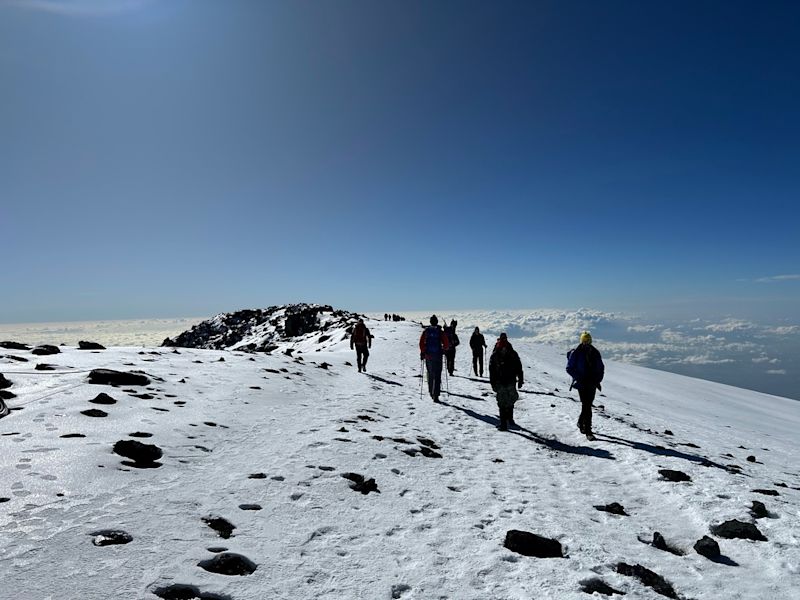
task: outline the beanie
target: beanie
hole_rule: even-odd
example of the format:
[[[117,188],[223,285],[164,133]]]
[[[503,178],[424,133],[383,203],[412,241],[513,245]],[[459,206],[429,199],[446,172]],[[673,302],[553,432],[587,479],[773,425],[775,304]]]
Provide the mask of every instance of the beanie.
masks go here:
[[[591,344],[592,342],[592,338],[591,334],[587,331],[583,331],[580,336],[580,343],[583,344]]]

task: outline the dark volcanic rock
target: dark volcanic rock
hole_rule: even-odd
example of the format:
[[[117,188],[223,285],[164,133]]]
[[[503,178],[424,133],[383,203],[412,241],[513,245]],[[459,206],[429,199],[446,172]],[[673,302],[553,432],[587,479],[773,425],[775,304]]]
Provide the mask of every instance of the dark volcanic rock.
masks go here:
[[[35,365],[35,370],[40,371],[52,371],[56,369],[57,368],[53,365],[44,363],[40,363]]]
[[[68,434],[65,434],[58,437],[66,439],[75,438],[83,438],[87,437],[84,434],[80,433],[72,433]]]
[[[115,399],[104,393],[100,393],[93,399],[89,400],[90,403],[98,404],[103,405],[112,405],[117,402]]]
[[[233,532],[237,527],[222,517],[216,516],[207,516],[202,519],[204,523],[217,532],[219,536],[225,539],[230,538]]]
[[[127,532],[120,530],[101,530],[88,534],[94,537],[92,543],[96,546],[118,545],[130,543],[133,539]]]
[[[778,496],[780,495],[778,491],[777,490],[765,489],[753,489],[752,492],[770,496]]]
[[[263,473],[253,473],[248,476],[249,479],[266,479],[267,475]]]
[[[258,504],[254,503],[252,504],[240,504],[239,507],[241,510],[250,511],[257,511],[262,510],[262,506]]]
[[[746,459],[748,462],[752,462],[755,463],[756,461],[756,457],[753,455],[751,455],[746,458]]]
[[[8,349],[13,350],[22,350],[26,351],[31,349],[29,346],[25,344],[12,341],[0,341],[0,348]]]
[[[158,446],[151,444],[146,444],[133,440],[120,440],[115,443],[113,447],[113,452],[119,455],[130,459],[135,463],[152,464],[163,456],[163,452]]]
[[[130,437],[147,438],[152,437],[153,433],[143,432],[137,432],[139,431],[128,434]]]
[[[13,384],[10,380],[6,379],[4,375],[0,373],[0,389],[5,389],[12,386]]]
[[[80,412],[84,415],[86,416],[99,418],[106,417],[109,415],[105,411],[98,409],[87,409]]]
[[[355,473],[345,473],[341,475],[352,482],[350,486],[351,489],[366,495],[373,491],[379,493],[380,492],[374,479],[373,478],[367,479],[362,475]]]
[[[713,539],[707,536],[704,536],[694,544],[694,550],[699,554],[713,560],[719,559],[721,555],[721,551],[718,543]]]
[[[231,600],[230,596],[223,595],[209,592],[201,592],[199,588],[193,585],[179,584],[172,584],[167,586],[154,589],[153,594],[164,600]]]
[[[8,355],[8,354],[4,357],[8,359],[19,362],[29,362],[27,358],[22,357],[14,355]]]
[[[610,504],[604,505],[596,505],[593,507],[600,511],[603,511],[618,515],[625,516],[629,516],[625,511],[623,506],[620,504],[615,502]]]
[[[519,554],[541,558],[562,558],[564,557],[561,545],[557,540],[547,538],[528,532],[517,530],[509,530],[506,535],[504,545],[507,549]]]
[[[659,469],[659,474],[666,480],[674,482],[678,482],[691,481],[691,477],[685,473],[681,471],[668,469]]]
[[[611,587],[600,579],[598,578],[593,578],[581,583],[581,590],[588,594],[592,594],[596,592],[603,595],[610,596],[615,594],[620,595],[625,595],[625,593]]]
[[[79,341],[78,349],[83,350],[105,350],[106,348],[102,345],[98,343],[86,341]]]
[[[748,539],[756,541],[767,541],[767,539],[754,524],[742,522],[734,519],[726,521],[721,524],[713,526],[710,529],[712,534],[725,539]]]
[[[652,571],[640,565],[630,565],[621,561],[616,567],[617,572],[623,575],[635,577],[640,580],[642,584],[653,589],[655,592],[668,598],[677,599],[678,597],[671,585],[663,577]]]
[[[750,511],[753,517],[757,519],[769,517],[769,513],[766,507],[762,502],[758,501],[752,501],[752,505]]]
[[[672,553],[679,556],[683,556],[683,552],[667,544],[667,543],[663,536],[660,532],[654,532],[652,542],[652,546],[660,550]]]
[[[146,386],[150,384],[150,379],[142,373],[124,372],[108,369],[95,369],[90,372],[89,379],[89,383],[103,385],[126,386]]]
[[[42,356],[49,355],[59,354],[60,350],[57,346],[51,345],[40,345],[31,350],[31,354]]]
[[[225,552],[217,555],[210,559],[202,561],[197,565],[209,572],[226,575],[237,575],[242,576],[251,574],[257,569],[257,565],[245,556],[234,553]]]
[[[15,398],[16,396],[15,394],[7,390],[0,390],[0,400],[7,400]]]

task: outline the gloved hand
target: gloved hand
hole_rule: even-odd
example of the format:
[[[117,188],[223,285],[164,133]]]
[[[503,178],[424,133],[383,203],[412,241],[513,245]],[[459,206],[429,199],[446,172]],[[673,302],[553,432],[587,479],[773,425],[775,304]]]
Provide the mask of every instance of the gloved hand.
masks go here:
[[[602,388],[600,383],[596,383],[598,384],[596,386],[598,391],[602,391]]]
[[[351,342],[350,347],[350,349],[353,350],[354,348],[353,344]]]
[[[517,388],[519,389],[523,387],[523,381],[521,380],[519,380]]]
[[[425,360],[425,354],[426,353],[422,352],[420,354],[420,360]]]

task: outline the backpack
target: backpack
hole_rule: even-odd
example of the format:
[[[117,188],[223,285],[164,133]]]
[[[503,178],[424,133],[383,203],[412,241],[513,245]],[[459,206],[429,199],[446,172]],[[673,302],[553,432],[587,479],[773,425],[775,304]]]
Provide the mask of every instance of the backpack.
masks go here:
[[[357,324],[353,330],[352,339],[354,344],[367,344],[367,330],[366,325],[362,324]]]
[[[503,350],[497,350],[493,352],[490,358],[489,373],[490,371],[490,381],[500,383],[507,383],[515,381],[518,371],[516,354],[510,347]]]
[[[442,330],[437,326],[431,326],[425,329],[425,351],[428,356],[440,356],[442,353]]]

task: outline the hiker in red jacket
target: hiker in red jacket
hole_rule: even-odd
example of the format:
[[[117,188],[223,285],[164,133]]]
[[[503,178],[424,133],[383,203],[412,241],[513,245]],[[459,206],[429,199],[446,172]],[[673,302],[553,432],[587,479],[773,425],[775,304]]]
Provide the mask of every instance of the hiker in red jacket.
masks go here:
[[[358,372],[366,371],[366,366],[369,355],[369,348],[371,348],[371,343],[372,337],[368,329],[364,323],[363,319],[359,318],[353,330],[350,340],[350,346],[351,350],[355,347],[357,359]]]

